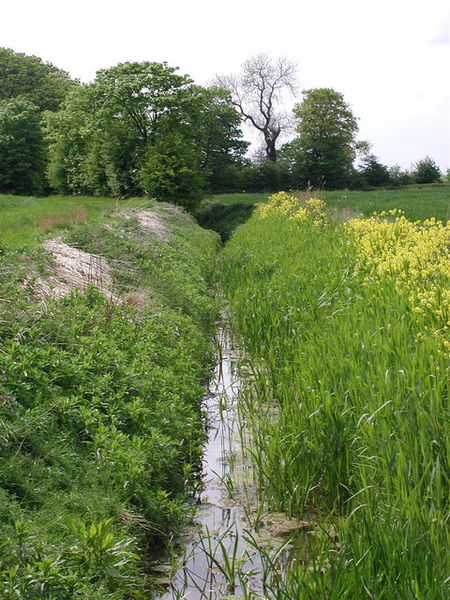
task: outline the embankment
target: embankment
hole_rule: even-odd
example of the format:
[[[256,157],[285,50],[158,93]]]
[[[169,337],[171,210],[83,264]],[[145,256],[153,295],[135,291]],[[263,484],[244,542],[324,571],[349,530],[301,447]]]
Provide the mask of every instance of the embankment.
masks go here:
[[[0,256],[1,299],[0,332],[0,597],[5,600],[20,598],[45,600],[83,598],[100,600],[144,597],[149,582],[146,576],[146,559],[168,538],[176,534],[185,519],[185,500],[191,484],[195,485],[204,436],[199,407],[209,373],[211,353],[209,337],[217,310],[209,288],[218,244],[216,234],[202,230],[189,216],[171,206],[150,203],[133,211],[113,213],[99,221],[75,224],[43,248],[17,251],[5,245]]]

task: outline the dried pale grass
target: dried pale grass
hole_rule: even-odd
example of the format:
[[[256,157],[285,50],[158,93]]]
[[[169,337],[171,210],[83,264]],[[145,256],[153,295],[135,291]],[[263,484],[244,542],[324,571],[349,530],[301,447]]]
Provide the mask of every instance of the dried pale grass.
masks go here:
[[[137,213],[136,216],[138,219],[140,226],[154,234],[156,238],[160,241],[165,242],[168,240],[169,234],[168,230],[160,215],[155,209],[151,209]]]
[[[88,253],[63,243],[60,238],[44,241],[43,247],[52,254],[54,264],[55,274],[50,276],[37,278],[33,285],[34,293],[41,298],[61,298],[76,288],[84,291],[89,285],[93,285],[107,297],[115,302],[119,300],[112,292],[113,284],[108,263],[104,257]]]

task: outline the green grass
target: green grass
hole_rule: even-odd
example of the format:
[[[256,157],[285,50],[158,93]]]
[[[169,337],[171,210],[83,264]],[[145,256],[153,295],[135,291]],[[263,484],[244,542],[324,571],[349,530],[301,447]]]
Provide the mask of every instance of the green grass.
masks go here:
[[[107,211],[113,210],[118,202],[110,198],[103,198],[64,196],[53,196],[42,198],[0,195],[0,244],[18,248],[36,244],[49,234],[72,223],[97,220]],[[120,205],[128,203],[121,200]]]
[[[186,498],[197,480],[203,437],[200,403],[209,374],[211,351],[209,338],[217,310],[210,291],[218,237],[201,229],[189,215],[149,203],[164,219],[168,240],[161,240],[141,228],[132,213],[99,218],[102,209],[111,207],[112,201],[100,201],[93,210],[94,219],[57,232],[68,243],[106,257],[113,266],[114,293],[124,300],[111,302],[92,287],[84,293],[74,291],[63,299],[41,301],[33,296],[33,285],[23,286],[24,279],[33,279],[34,273],[46,274],[50,268],[49,256],[36,245],[44,234],[39,225],[42,215],[61,215],[53,198],[49,204],[33,205],[35,218],[4,246],[0,259],[0,524],[0,597],[6,600],[136,599],[149,596],[145,564],[161,545],[178,532],[186,517]],[[8,214],[16,208],[17,223],[23,223],[27,204],[12,198]],[[69,204],[75,199],[59,199]]]
[[[356,212],[361,212],[365,217],[374,212],[379,212],[396,208],[403,210],[407,218],[411,220],[423,220],[432,217],[445,222],[450,219],[450,185],[424,185],[420,186],[409,186],[392,190],[352,191],[324,191],[320,195],[330,207],[347,208]]]
[[[360,275],[355,274],[355,257],[340,228],[299,224],[275,216],[265,219],[252,218],[237,231],[224,250],[221,263],[225,291],[235,329],[245,349],[253,382],[242,401],[243,419],[253,432],[252,452],[257,468],[260,493],[270,507],[316,523],[291,572],[273,589],[272,598],[383,599],[447,599],[446,580],[448,573],[446,550],[448,546],[448,469],[449,441],[445,434],[448,400],[447,359],[430,336],[418,342],[417,336],[424,328],[423,319],[411,310],[406,297],[395,290],[395,282],[363,284]]]
[[[422,220],[432,217],[445,222],[450,218],[450,184],[433,184],[432,185],[410,186],[394,189],[383,189],[368,191],[319,191],[310,193],[325,200],[329,206],[341,209],[345,209],[368,216],[375,211],[379,212],[395,208],[402,209],[410,220]],[[250,216],[249,208],[256,203],[265,202],[270,194],[266,193],[216,194],[207,199],[199,213],[199,222],[204,226],[219,232],[224,240],[228,239],[238,225],[245,222]]]

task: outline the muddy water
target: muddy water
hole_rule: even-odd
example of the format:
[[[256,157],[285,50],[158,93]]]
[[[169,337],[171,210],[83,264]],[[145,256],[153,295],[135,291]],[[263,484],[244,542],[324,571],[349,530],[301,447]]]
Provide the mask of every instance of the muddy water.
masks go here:
[[[199,500],[199,508],[196,514],[197,527],[185,538],[185,553],[166,593],[160,596],[161,600],[177,599],[194,600],[213,600],[242,594],[242,585],[256,592],[262,591],[261,561],[259,553],[243,539],[250,527],[245,519],[244,506],[237,501],[229,498],[234,474],[233,464],[241,449],[239,434],[236,403],[241,384],[238,372],[238,357],[225,330],[219,329],[220,350],[205,407],[208,414],[208,440],[205,448],[203,461],[204,487]]]

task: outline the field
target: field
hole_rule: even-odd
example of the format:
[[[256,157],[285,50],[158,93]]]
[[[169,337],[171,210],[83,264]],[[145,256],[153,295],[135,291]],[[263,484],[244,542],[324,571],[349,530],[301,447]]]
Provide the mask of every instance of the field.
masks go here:
[[[445,221],[450,218],[450,185],[446,184],[410,186],[390,190],[356,191],[330,191],[310,192],[315,196],[324,199],[328,206],[338,209],[345,209],[368,216],[374,211],[379,212],[396,208],[403,210],[407,218],[414,220],[422,220],[433,216],[440,220]],[[227,239],[238,225],[246,221],[251,213],[248,207],[260,202],[265,202],[270,194],[266,193],[244,193],[240,194],[223,194],[212,196],[206,201],[203,207],[200,220],[201,224],[219,232],[223,239]]]
[[[307,600],[313,599],[442,600],[448,597],[448,458],[450,451],[447,430],[450,284],[447,225],[448,185],[373,192],[324,192],[315,200],[308,196],[236,194],[215,197],[204,205],[200,220],[229,240],[218,257],[219,237],[173,206],[142,199],[117,202],[107,198],[0,198],[0,595],[3,600],[135,599],[147,597],[154,588],[147,562],[175,539],[190,516],[188,498],[197,489],[204,432],[200,403],[211,368],[211,340],[223,293],[232,331],[243,350],[244,373],[252,373],[241,399],[241,418],[251,432],[251,454],[255,467],[261,514],[280,511],[311,524],[299,540],[293,566],[280,575],[268,558],[271,573],[264,599]]]
[[[5,244],[11,247],[20,247],[29,245],[39,241],[48,234],[53,231],[64,228],[71,224],[97,220],[108,210],[113,210],[117,202],[111,198],[73,197],[52,196],[44,198],[24,197],[0,195],[0,244]]]
[[[252,455],[256,463],[262,502],[272,510],[280,510],[315,524],[301,547],[292,571],[278,582],[271,598],[316,598],[439,599],[449,597],[446,591],[448,534],[448,465],[449,441],[446,435],[448,397],[449,314],[448,229],[435,221],[415,225],[395,212],[368,220],[355,219],[339,226],[327,221],[328,210],[320,200],[307,202],[281,194],[259,208],[256,215],[238,229],[223,251],[221,266],[234,329],[246,351],[247,366],[254,378],[243,402],[243,418],[253,432]]]

